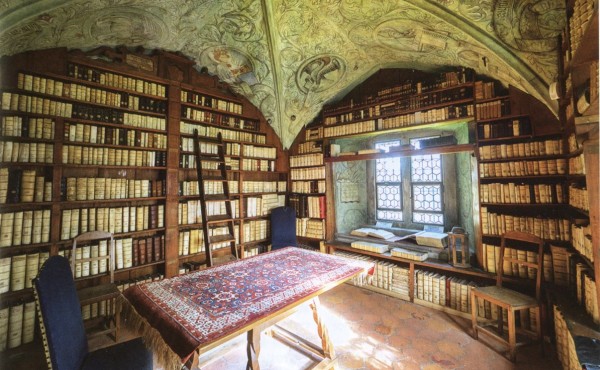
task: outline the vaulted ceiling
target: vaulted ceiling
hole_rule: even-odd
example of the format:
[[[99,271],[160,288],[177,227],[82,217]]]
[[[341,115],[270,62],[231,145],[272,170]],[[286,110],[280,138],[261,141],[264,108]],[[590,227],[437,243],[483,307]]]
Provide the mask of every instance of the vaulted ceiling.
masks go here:
[[[231,85],[236,92],[245,96],[259,108],[278,134],[284,146],[289,147],[302,127],[313,120],[324,105],[339,98],[380,68],[394,67],[433,70],[449,66],[463,66],[475,69],[477,73],[491,77],[524,90],[547,104],[552,109],[556,108],[548,96],[548,84],[555,80],[557,73],[557,38],[565,24],[564,0],[221,0],[0,0],[0,55],[10,55],[24,51],[56,47],[87,49],[103,46],[142,46],[147,49],[162,49],[181,52],[194,60],[198,69],[203,67]]]

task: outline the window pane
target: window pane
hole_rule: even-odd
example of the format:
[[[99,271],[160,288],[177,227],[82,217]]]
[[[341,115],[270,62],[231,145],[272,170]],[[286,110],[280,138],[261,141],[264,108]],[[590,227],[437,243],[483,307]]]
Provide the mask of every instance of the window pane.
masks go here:
[[[411,178],[413,182],[442,182],[442,178],[441,155],[436,154],[434,155],[429,155],[413,156],[411,162]]]
[[[441,193],[442,189],[441,185],[426,185],[421,184],[417,185],[413,185],[413,209],[416,211],[442,211],[442,197]]]
[[[396,157],[397,158],[392,158],[378,159],[376,162],[376,182],[401,182],[400,158]]]
[[[401,187],[398,185],[377,185],[377,209],[384,209],[401,210],[402,208]]]
[[[413,215],[413,222],[418,223],[443,225],[443,214],[437,213],[428,213],[414,212]]]
[[[403,220],[402,213],[401,211],[377,210],[377,219],[380,220],[398,221],[402,221]]]

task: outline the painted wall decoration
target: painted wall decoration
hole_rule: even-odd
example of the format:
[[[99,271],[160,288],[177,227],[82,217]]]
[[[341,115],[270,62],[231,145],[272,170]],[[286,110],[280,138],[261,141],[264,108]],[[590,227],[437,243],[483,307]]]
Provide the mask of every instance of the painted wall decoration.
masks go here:
[[[278,134],[284,146],[289,146],[302,128],[317,117],[324,104],[339,98],[380,68],[397,67],[429,70],[449,66],[468,66],[480,73],[518,87],[555,108],[547,95],[547,86],[557,75],[556,36],[564,24],[564,3],[559,0],[377,0],[367,1],[345,0],[313,1],[283,0],[199,0],[33,0],[29,1],[3,0],[0,4],[0,55],[9,55],[28,50],[56,47],[91,49],[100,46],[140,46],[181,52],[196,61],[198,68],[206,67],[210,73],[216,75],[259,108]]]

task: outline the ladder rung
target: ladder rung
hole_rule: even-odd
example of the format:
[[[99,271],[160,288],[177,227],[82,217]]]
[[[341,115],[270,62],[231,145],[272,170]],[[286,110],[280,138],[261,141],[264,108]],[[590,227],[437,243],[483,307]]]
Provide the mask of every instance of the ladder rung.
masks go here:
[[[228,242],[233,242],[235,241],[235,237],[231,235],[227,234],[228,235],[223,235],[211,236],[210,239],[209,238],[211,244],[221,243]]]
[[[231,200],[225,195],[223,194],[215,194],[213,195],[205,195],[205,201],[210,202],[229,201]]]
[[[199,143],[208,143],[217,145],[222,146],[225,144],[216,138],[205,137],[203,136],[199,136]]]
[[[203,180],[208,181],[224,181],[222,182],[228,181],[227,178],[223,178],[222,176],[218,175],[204,175],[203,178]]]
[[[227,221],[233,221],[233,218],[230,216],[226,214],[224,214],[222,215],[208,216],[207,218],[207,222],[210,223],[221,223]]]

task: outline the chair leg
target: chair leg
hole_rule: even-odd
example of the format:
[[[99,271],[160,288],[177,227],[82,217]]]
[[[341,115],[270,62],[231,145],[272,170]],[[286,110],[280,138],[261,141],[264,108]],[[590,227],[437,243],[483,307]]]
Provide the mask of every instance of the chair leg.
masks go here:
[[[473,335],[474,339],[478,340],[478,330],[477,325],[478,327],[477,318],[477,298],[475,292],[471,291],[471,307],[472,323]]]
[[[503,324],[504,326],[503,319],[503,311],[501,306],[500,305],[496,305],[498,318],[498,324],[497,331],[499,336],[502,337],[503,331]]]
[[[508,307],[508,333],[509,353],[509,357],[510,361],[515,362],[516,356],[516,336],[515,317],[515,313],[512,308],[513,307]]]
[[[120,327],[120,321],[121,305],[118,299],[117,301],[116,299],[114,316],[115,322],[115,330],[114,334],[115,342],[118,342],[118,339]]]

